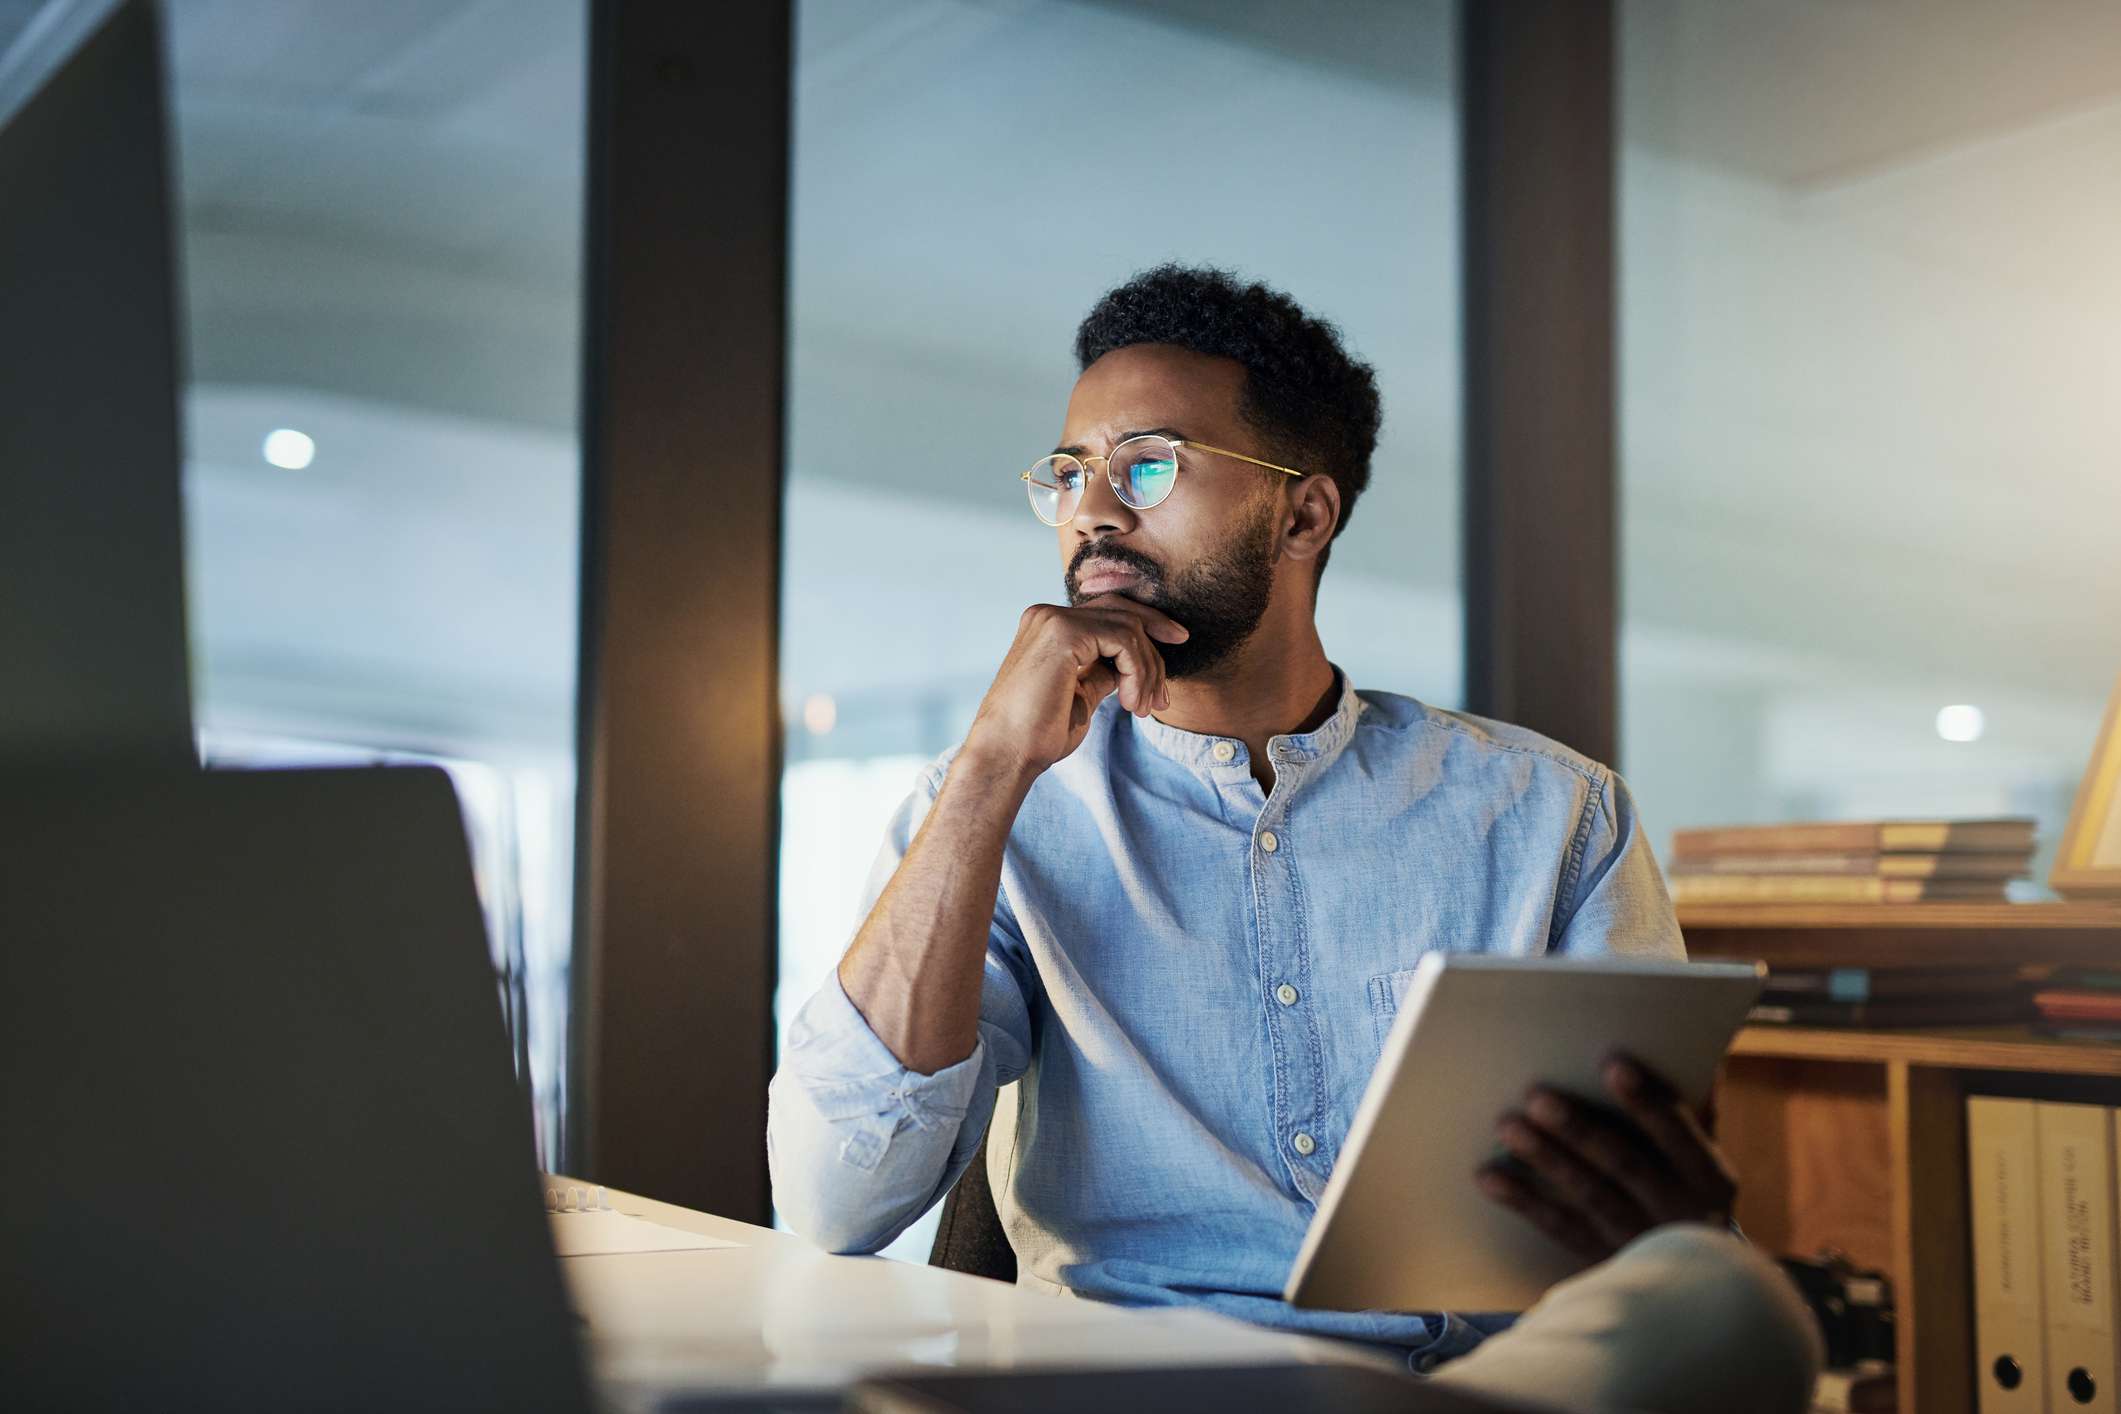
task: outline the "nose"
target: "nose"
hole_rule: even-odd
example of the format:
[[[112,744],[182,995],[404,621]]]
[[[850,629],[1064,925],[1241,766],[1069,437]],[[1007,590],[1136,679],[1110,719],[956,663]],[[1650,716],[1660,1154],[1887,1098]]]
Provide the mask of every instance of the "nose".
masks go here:
[[[1085,486],[1070,524],[1084,538],[1095,538],[1105,534],[1122,533],[1135,527],[1137,513],[1121,501],[1111,485],[1107,464],[1102,457],[1086,464]]]

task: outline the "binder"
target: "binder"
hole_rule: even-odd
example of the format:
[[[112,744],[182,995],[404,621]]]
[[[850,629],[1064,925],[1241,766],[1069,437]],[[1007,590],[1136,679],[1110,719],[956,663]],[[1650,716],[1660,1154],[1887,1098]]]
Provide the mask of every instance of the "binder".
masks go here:
[[[2041,1211],[2035,1102],[2029,1100],[1970,1096],[1967,1101],[1969,1197],[1974,1266],[1978,1408],[1981,1414],[2046,1414],[2046,1357],[2042,1314]]]
[[[2037,1108],[2042,1219],[2048,1403],[2057,1414],[2115,1414],[2117,1358],[2114,1112],[2105,1106],[2043,1102]]]

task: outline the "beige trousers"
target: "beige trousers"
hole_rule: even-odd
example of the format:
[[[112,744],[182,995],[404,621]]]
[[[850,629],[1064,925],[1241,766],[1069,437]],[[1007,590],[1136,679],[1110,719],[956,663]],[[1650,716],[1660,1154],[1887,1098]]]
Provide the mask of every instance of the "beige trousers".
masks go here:
[[[1817,1322],[1777,1265],[1725,1230],[1697,1224],[1673,1224],[1647,1232],[1602,1264],[1554,1287],[1513,1326],[1439,1369],[1432,1379],[1467,1390],[1572,1411],[1633,1411],[1658,1414],[1803,1414],[1823,1357]]]

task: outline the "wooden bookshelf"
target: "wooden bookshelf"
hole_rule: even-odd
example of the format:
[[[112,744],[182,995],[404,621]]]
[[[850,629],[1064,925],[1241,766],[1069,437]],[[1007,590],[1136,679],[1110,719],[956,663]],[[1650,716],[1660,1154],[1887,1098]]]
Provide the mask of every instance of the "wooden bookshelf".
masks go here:
[[[1739,1219],[1752,1241],[1770,1253],[1810,1256],[1829,1246],[1893,1277],[1900,1409],[1925,1414],[1971,1414],[1975,1407],[1971,1257],[1967,1223],[1965,1100],[1969,1094],[1994,1093],[2121,1104],[2121,1045],[2048,1038],[2019,1027],[1872,1031],[1758,1026],[1743,1029],[1726,1062],[1718,1092],[1719,1139],[1741,1175]],[[2056,965],[2100,963],[2121,967],[2121,906],[2065,905],[1692,906],[1679,912],[1692,956],[1766,959],[1773,966],[1906,966],[1938,963]]]
[[[1692,905],[1677,910],[1692,956],[1756,958],[1775,966],[1903,966],[2020,961],[2044,965],[2103,964],[2121,966],[2121,902],[2040,904]]]
[[[1735,1057],[1766,1057],[1885,1065],[1894,1063],[1960,1069],[2121,1079],[2121,1045],[2060,1039],[2036,1034],[2023,1027],[1858,1031],[1845,1029],[1757,1026],[1744,1029],[1730,1052]]]

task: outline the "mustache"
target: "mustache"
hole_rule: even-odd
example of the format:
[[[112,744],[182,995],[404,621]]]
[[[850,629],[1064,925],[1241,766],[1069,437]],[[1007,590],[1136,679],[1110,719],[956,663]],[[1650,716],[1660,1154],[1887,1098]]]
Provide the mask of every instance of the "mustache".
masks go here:
[[[1124,545],[1103,541],[1086,542],[1072,557],[1065,573],[1066,585],[1071,595],[1075,594],[1080,572],[1083,566],[1093,559],[1132,570],[1141,576],[1145,587],[1153,592],[1161,589],[1164,577],[1162,567],[1145,554]]]

